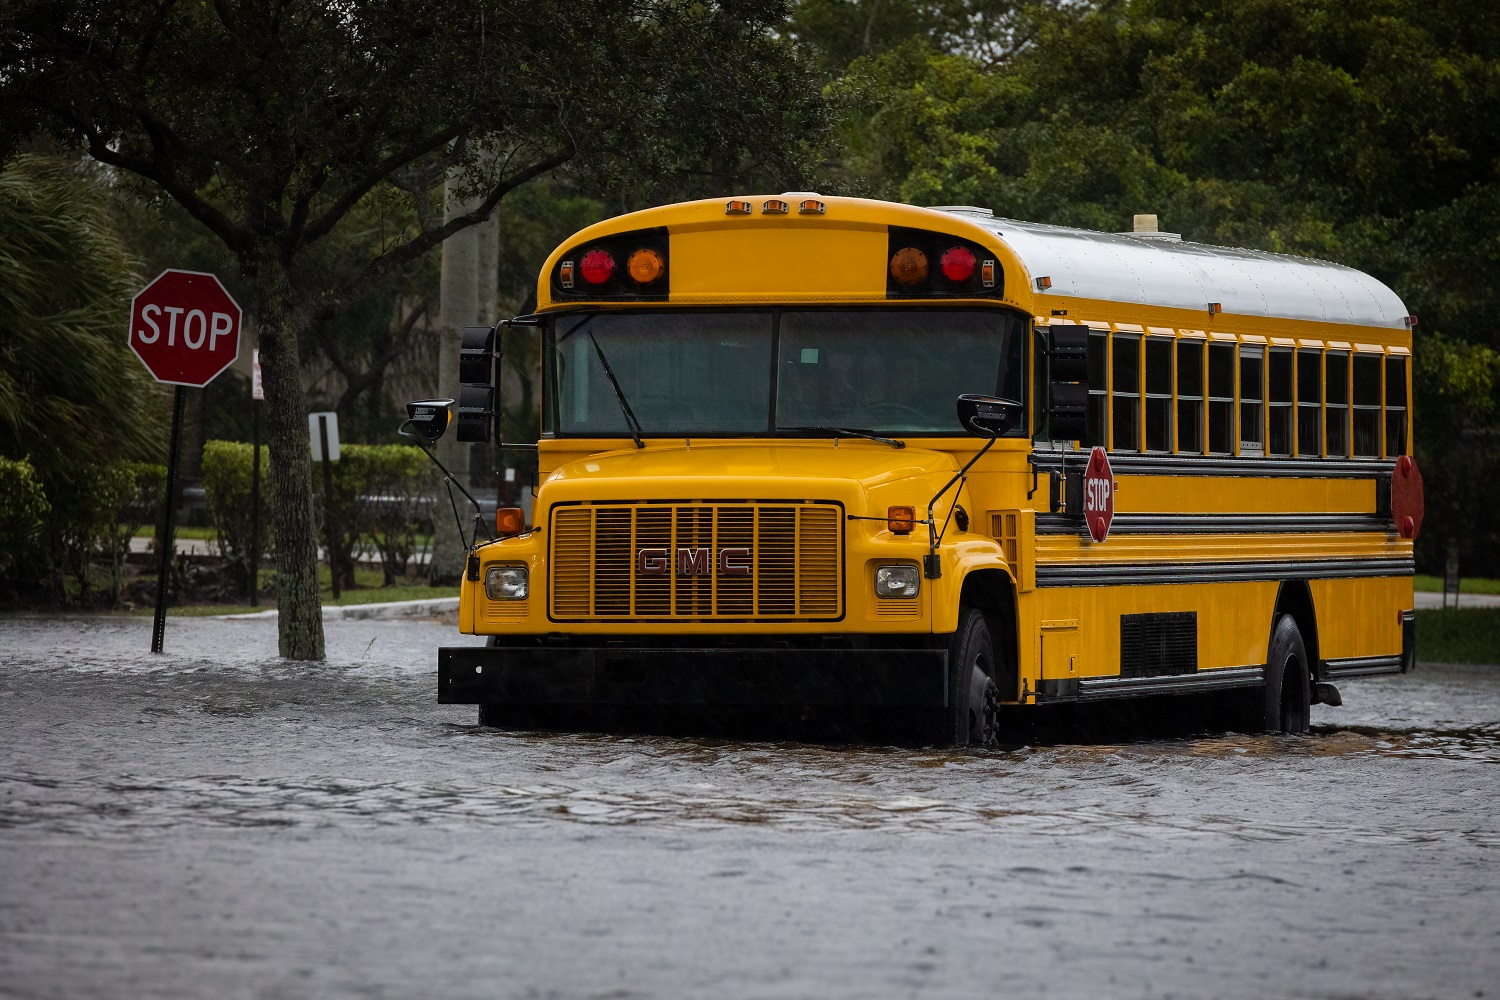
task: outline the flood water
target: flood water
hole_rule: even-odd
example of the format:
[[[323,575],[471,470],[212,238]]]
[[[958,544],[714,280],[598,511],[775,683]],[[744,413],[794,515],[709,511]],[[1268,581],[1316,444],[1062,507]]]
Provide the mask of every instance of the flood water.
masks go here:
[[[476,728],[473,707],[435,705],[435,646],[462,641],[442,622],[327,622],[329,662],[309,667],[276,660],[275,622],[172,619],[163,657],[149,654],[149,619],[0,619],[0,995],[34,997],[1082,997],[1497,997],[1500,982],[1500,668],[1424,666],[1411,676],[1348,681],[1342,709],[1314,708],[1315,733],[1302,737],[1217,735],[1043,744],[958,753],[755,736],[504,733]]]

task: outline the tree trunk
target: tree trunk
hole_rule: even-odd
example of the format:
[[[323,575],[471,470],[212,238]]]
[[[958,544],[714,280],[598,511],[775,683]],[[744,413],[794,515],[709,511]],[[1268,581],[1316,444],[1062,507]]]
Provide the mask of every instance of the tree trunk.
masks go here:
[[[306,402],[301,381],[293,291],[279,251],[268,246],[259,252],[252,268],[257,298],[259,345],[265,395],[269,454],[269,487],[271,512],[276,534],[276,587],[280,656],[295,660],[323,660],[324,638],[320,603],[311,464]]]
[[[442,244],[439,313],[436,333],[439,338],[438,373],[439,396],[456,400],[459,396],[458,366],[463,327],[480,322],[481,297],[478,293],[480,245],[478,227],[469,227],[451,236]],[[458,523],[454,521],[444,488],[441,492],[433,514],[435,535],[429,571],[430,582],[435,585],[451,586],[459,583],[467,554]],[[456,478],[467,487],[469,471],[469,444],[457,442],[455,433],[450,432],[438,444],[438,456]],[[450,180],[445,193],[445,221],[473,210],[478,200],[462,201],[454,193],[454,185]],[[474,511],[459,493],[459,516],[468,524]]]

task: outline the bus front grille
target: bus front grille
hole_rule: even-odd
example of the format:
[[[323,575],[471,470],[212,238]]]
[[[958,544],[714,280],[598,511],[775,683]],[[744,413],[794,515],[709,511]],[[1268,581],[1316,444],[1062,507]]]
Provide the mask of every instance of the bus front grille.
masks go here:
[[[579,504],[554,507],[551,518],[549,614],[556,621],[807,621],[834,620],[842,616],[842,509],[838,504],[789,502],[724,504]]]

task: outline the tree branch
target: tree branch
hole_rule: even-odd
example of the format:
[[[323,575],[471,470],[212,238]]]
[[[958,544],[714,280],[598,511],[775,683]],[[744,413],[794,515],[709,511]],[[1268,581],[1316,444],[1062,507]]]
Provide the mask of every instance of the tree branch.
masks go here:
[[[309,244],[328,234],[337,224],[366,194],[398,168],[462,136],[463,127],[453,127],[424,137],[387,155],[374,166],[314,221],[294,237],[296,241],[288,250],[294,253],[298,246]]]
[[[424,231],[410,241],[373,259],[358,276],[323,300],[336,306],[348,301],[386,273],[421,256],[457,232],[487,220],[503,197],[522,184],[565,163],[577,153],[576,147],[570,144],[548,156],[532,163],[506,178],[491,189],[483,201],[471,212],[454,217],[436,229]]]

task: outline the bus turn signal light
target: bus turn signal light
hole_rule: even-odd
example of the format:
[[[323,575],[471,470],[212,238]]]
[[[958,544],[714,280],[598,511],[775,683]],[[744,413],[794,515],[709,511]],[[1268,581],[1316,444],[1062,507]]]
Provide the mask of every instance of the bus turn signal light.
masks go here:
[[[906,287],[912,287],[926,280],[929,272],[927,256],[920,250],[914,247],[906,247],[897,251],[890,260],[890,272],[894,280],[899,284]]]
[[[524,511],[520,508],[497,508],[495,516],[496,531],[498,535],[512,535],[521,533],[525,528],[525,518]]]
[[[585,281],[593,285],[602,285],[609,280],[615,269],[615,259],[607,252],[600,249],[595,249],[584,255],[580,262],[579,269]]]
[[[660,255],[651,249],[640,249],[632,253],[627,262],[627,270],[632,280],[641,285],[650,284],[658,280],[664,272],[664,264]]]
[[[888,511],[888,530],[894,534],[903,535],[910,534],[914,528],[916,511],[913,506],[889,506]]]

